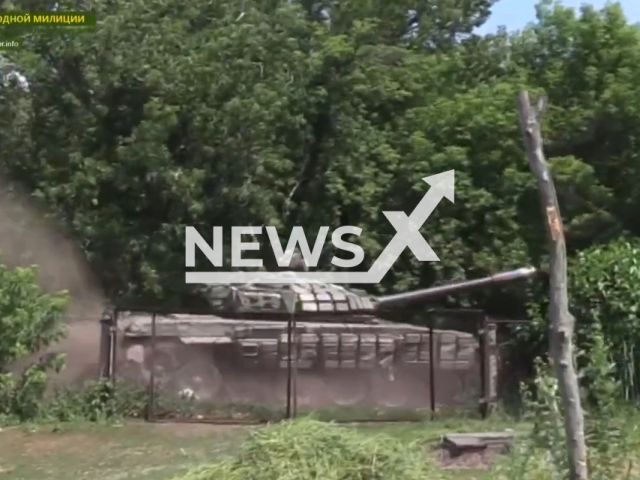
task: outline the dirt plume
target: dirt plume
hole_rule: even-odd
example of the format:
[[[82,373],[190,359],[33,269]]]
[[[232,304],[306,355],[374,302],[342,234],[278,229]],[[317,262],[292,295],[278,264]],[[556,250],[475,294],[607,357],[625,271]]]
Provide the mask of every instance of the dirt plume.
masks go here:
[[[47,217],[44,210],[19,186],[0,178],[0,261],[10,267],[37,265],[39,269],[39,284],[45,292],[52,293],[67,290],[71,298],[66,313],[69,329],[67,339],[27,359],[23,359],[13,366],[13,371],[18,371],[45,352],[63,352],[67,354],[67,368],[57,377],[58,382],[68,383],[97,375],[99,344],[99,319],[104,305],[101,289],[76,241],[62,226]]]

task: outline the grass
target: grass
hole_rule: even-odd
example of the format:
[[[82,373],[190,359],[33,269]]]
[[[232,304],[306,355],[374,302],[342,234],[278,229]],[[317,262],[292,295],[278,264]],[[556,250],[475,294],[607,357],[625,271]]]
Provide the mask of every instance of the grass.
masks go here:
[[[6,480],[127,480],[161,480],[168,479],[190,468],[224,455],[232,453],[246,437],[250,428],[224,426],[129,423],[122,426],[86,424],[65,425],[63,429],[55,427],[40,427],[32,431],[22,427],[6,429],[0,433],[0,477]]]
[[[255,427],[246,427],[192,424],[148,424],[141,422],[133,422],[120,425],[80,424],[65,424],[61,426],[18,427],[5,429],[0,432],[0,478],[8,480],[168,480],[192,468],[237,452],[240,445]],[[414,441],[432,442],[438,440],[445,432],[465,432],[485,430],[502,430],[516,427],[508,422],[493,421],[489,423],[478,420],[463,419],[428,422],[416,424],[395,424],[355,425],[351,428],[373,433],[385,433],[407,443]],[[476,479],[477,470],[447,470],[446,477],[457,480]]]

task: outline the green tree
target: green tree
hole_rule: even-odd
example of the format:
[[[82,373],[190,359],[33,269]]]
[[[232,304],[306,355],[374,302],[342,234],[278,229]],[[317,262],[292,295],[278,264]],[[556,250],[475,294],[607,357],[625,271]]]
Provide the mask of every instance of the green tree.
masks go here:
[[[332,3],[246,2],[150,2],[140,0],[126,3],[90,2],[82,8],[96,10],[101,23],[94,33],[29,32],[26,49],[10,52],[10,59],[29,79],[31,89],[3,88],[1,140],[12,148],[2,153],[2,165],[46,203],[73,230],[110,296],[147,295],[181,303],[188,300],[183,278],[184,226],[191,225],[206,233],[213,225],[275,225],[286,239],[292,225],[303,225],[311,240],[320,226],[359,225],[363,230],[360,242],[367,254],[366,269],[395,233],[381,211],[412,210],[428,188],[421,177],[456,168],[456,204],[444,200],[422,231],[444,261],[438,264],[420,264],[407,252],[377,289],[384,291],[426,286],[447,280],[461,280],[527,264],[545,264],[535,185],[527,168],[515,114],[514,95],[521,87],[548,92],[552,105],[545,135],[564,213],[572,253],[636,228],[632,214],[636,195],[631,181],[636,150],[633,104],[637,28],[628,25],[614,5],[600,12],[585,10],[580,17],[562,7],[543,7],[538,22],[519,34],[480,37],[469,32],[486,18],[493,1],[468,2],[462,12],[450,1],[425,2],[416,12],[418,33],[407,36],[409,5],[356,1]],[[526,297],[519,286],[508,288],[509,300],[482,293],[472,299],[502,313],[522,314]],[[607,112],[603,128],[616,132],[618,141],[584,147],[578,134]],[[581,72],[588,64],[598,79],[587,84]],[[319,267],[328,268],[332,252],[327,249]],[[320,14],[327,7],[329,22]]]
[[[43,294],[38,286],[36,267],[10,269],[0,263],[0,330],[2,334],[0,338],[0,415],[16,416],[22,419],[34,418],[39,414],[47,383],[47,371],[62,369],[64,358],[60,356],[46,356],[27,368],[21,376],[16,376],[8,371],[15,361],[33,354],[63,338],[65,331],[65,325],[63,315],[67,299],[64,292],[53,295]]]
[[[527,71],[527,82],[546,91],[551,108],[545,140],[550,156],[572,157],[589,166],[599,183],[609,190],[613,201],[600,218],[611,222],[610,228],[603,228],[602,224],[591,225],[587,236],[595,240],[605,241],[625,229],[636,235],[640,233],[636,211],[639,198],[637,183],[633,180],[638,177],[638,137],[640,91],[635,80],[640,72],[640,27],[628,23],[619,3],[610,4],[599,11],[590,6],[584,6],[579,13],[574,10],[552,2],[541,2],[538,12],[539,20],[515,40],[513,58]],[[577,194],[564,187],[565,196]],[[584,247],[586,242],[574,243],[573,247]],[[606,212],[614,218],[604,219]]]
[[[379,26],[390,22],[383,10],[355,2],[340,8],[353,10],[346,29],[337,29],[337,12],[330,26],[311,21],[301,8],[281,2],[266,6],[248,1],[242,5],[231,2],[188,6],[175,1],[149,10],[147,1],[114,5],[93,4],[102,22],[95,34],[33,33],[28,39],[29,51],[16,53],[12,59],[28,77],[31,84],[22,132],[30,135],[11,134],[19,154],[3,160],[12,173],[57,211],[58,216],[72,227],[102,279],[108,295],[174,292],[182,288],[182,234],[185,224],[208,229],[211,225],[270,224],[286,229],[295,224],[303,224],[312,232],[320,225],[359,224],[367,233],[361,241],[371,255],[377,254],[392,233],[380,213],[399,192],[388,186],[402,161],[392,139],[404,136],[393,131],[395,119],[426,101],[424,80],[436,80],[425,52],[391,44],[379,36]]]

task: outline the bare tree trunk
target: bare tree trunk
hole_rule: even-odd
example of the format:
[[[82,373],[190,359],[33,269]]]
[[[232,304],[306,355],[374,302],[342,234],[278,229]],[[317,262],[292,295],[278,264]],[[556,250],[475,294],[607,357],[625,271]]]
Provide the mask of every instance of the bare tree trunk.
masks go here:
[[[549,315],[551,324],[550,333],[550,352],[559,385],[564,411],[566,439],[572,480],[588,480],[587,453],[584,432],[584,420],[577,377],[575,369],[572,340],[575,321],[568,308],[567,270],[566,249],[562,219],[560,213],[555,187],[543,151],[540,122],[545,103],[544,97],[540,99],[535,107],[530,105],[528,92],[520,92],[517,99],[520,123],[531,169],[537,180],[541,204],[547,220],[546,229],[549,241],[550,259],[550,300]]]

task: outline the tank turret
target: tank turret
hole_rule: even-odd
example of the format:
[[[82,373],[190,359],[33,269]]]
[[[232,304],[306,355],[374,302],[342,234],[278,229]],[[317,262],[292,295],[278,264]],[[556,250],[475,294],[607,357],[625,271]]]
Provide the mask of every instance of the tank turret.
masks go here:
[[[396,294],[375,297],[364,291],[331,284],[296,283],[294,271],[292,274],[292,282],[285,284],[216,285],[205,289],[205,294],[214,314],[232,318],[240,317],[244,318],[272,320],[287,318],[289,314],[284,304],[282,292],[291,290],[297,294],[296,315],[310,321],[336,321],[343,322],[345,316],[350,316],[362,323],[367,323],[376,318],[376,312],[382,307],[393,307],[419,302],[429,302],[446,296],[531,277],[538,271],[533,268],[522,268],[482,278]]]

